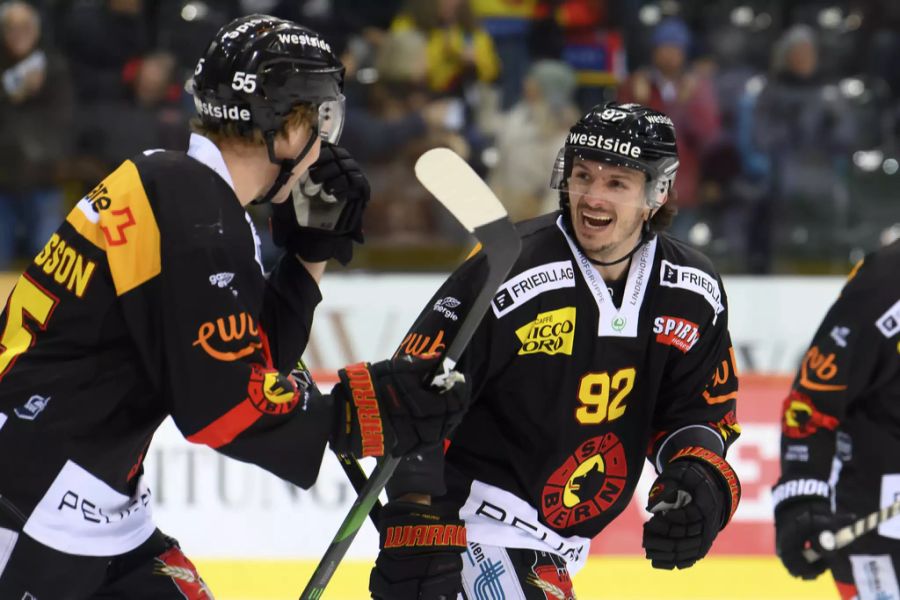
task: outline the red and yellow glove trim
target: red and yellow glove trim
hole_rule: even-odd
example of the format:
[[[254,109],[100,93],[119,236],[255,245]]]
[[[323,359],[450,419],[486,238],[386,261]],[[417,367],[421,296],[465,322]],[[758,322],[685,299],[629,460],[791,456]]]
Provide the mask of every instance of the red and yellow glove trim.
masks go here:
[[[695,446],[688,446],[678,450],[672,457],[669,462],[681,459],[694,459],[702,461],[712,467],[721,477],[728,492],[729,508],[727,517],[722,524],[723,529],[731,519],[738,506],[741,495],[740,483],[733,469],[725,459],[709,449]]]
[[[362,362],[345,367],[348,385],[351,392],[352,401],[356,409],[355,413],[360,431],[362,450],[362,456],[383,456],[385,451],[385,442],[384,429],[375,389],[368,363]]]
[[[383,548],[442,547],[455,547],[461,549],[466,549],[466,530],[464,524],[438,524],[434,525],[405,525],[387,527]]]

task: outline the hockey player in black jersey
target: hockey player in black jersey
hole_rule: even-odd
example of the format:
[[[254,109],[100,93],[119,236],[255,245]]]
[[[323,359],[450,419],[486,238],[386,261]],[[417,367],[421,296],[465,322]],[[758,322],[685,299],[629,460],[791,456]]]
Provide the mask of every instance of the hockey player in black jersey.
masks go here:
[[[873,600],[900,596],[900,519],[889,520],[834,554],[825,553],[818,543],[818,533],[845,525],[854,517],[862,517],[894,503],[900,496],[900,240],[866,257],[851,274],[839,296],[820,325],[801,364],[783,408],[781,448],[781,476],[773,491],[775,505],[776,551],[791,575],[813,580],[830,567],[842,599]],[[805,548],[813,548],[822,558],[811,563],[802,555]]]
[[[668,116],[635,104],[596,106],[574,125],[554,166],[552,184],[560,192],[561,210],[520,224],[523,251],[458,365],[471,377],[472,404],[445,451],[426,452],[404,461],[388,486],[389,500],[380,515],[381,549],[369,582],[373,597],[387,600],[455,598],[460,590],[466,598],[574,598],[570,576],[586,563],[590,542],[628,505],[646,459],[659,472],[646,506],[654,514],[644,527],[643,545],[654,568],[687,568],[705,555],[738,506],[741,487],[724,454],[740,432],[736,420],[737,377],[727,324],[728,308],[721,280],[705,256],[661,232],[672,219],[671,192],[678,165],[674,128]],[[485,273],[485,260],[477,252],[454,272],[428,303],[395,354],[394,361],[439,356],[479,289]],[[467,530],[468,545],[440,533],[455,531],[462,520]]]
[[[315,307],[321,299],[318,282],[328,258],[349,262],[354,243],[362,241],[361,219],[369,194],[368,183],[352,158],[337,143],[343,117],[343,69],[326,40],[307,28],[261,14],[234,20],[218,32],[197,65],[191,85],[198,114],[188,153],[149,151],[123,163],[79,202],[19,279],[0,317],[0,578],[0,599],[74,600],[104,598],[196,600],[213,597],[175,541],[156,529],[151,517],[152,493],[142,479],[142,462],[157,426],[170,415],[186,438],[255,465],[306,488],[314,483],[326,444],[357,456],[399,454],[440,442],[448,432],[444,416],[462,408],[464,385],[437,395],[421,384],[424,376],[411,365],[374,364],[341,370],[342,380],[329,397],[315,394],[290,374],[307,342]],[[269,277],[263,274],[257,235],[244,207],[252,202],[273,201],[273,239],[287,250]]]

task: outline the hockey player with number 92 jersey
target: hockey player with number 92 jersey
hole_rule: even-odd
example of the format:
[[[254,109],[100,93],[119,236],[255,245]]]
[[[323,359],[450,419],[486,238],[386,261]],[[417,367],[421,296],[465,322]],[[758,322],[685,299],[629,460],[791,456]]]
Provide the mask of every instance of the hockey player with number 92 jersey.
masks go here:
[[[644,531],[644,547],[655,568],[686,568],[704,556],[739,504],[740,486],[724,455],[740,432],[736,420],[737,377],[728,327],[728,308],[722,281],[704,255],[660,231],[672,220],[670,190],[678,166],[674,129],[668,116],[635,104],[596,106],[573,126],[555,165],[552,184],[560,192],[561,210],[519,224],[523,250],[458,365],[471,379],[473,403],[446,448],[404,460],[388,487],[389,499],[380,519],[381,550],[369,583],[375,598],[483,597],[485,586],[521,598],[575,598],[570,577],[586,563],[591,540],[628,506],[647,458],[658,473],[647,506],[653,514]],[[438,359],[483,284],[487,260],[477,251],[455,271],[431,299],[397,350],[395,362],[410,358]],[[467,544],[446,545],[440,536],[415,537],[416,525],[427,523],[456,526],[465,524]]]

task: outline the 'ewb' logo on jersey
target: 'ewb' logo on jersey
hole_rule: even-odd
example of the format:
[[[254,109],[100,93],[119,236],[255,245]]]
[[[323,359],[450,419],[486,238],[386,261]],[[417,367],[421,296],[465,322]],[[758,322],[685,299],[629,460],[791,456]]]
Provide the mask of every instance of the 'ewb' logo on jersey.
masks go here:
[[[518,354],[522,355],[544,353],[549,355],[562,354],[572,355],[576,312],[576,307],[566,307],[561,309],[538,314],[535,320],[517,329],[516,334],[522,344]]]
[[[663,259],[660,272],[660,285],[667,287],[680,288],[699,294],[705,298],[715,312],[714,323],[718,314],[724,311],[724,307],[721,301],[721,292],[717,281],[714,277],[699,269],[675,264]]]
[[[900,332],[900,300],[899,300],[876,321],[876,325],[881,332],[885,337],[890,338]]]
[[[527,270],[505,282],[498,290],[492,302],[492,308],[497,318],[501,317],[510,312],[522,304],[546,291],[562,288],[575,286],[574,271],[571,261],[567,260],[541,265]]]

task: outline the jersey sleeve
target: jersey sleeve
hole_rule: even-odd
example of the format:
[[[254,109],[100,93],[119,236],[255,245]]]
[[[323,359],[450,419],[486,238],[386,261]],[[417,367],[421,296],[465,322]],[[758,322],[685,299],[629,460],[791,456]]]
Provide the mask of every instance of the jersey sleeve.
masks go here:
[[[395,353],[395,357],[410,356],[415,359],[429,361],[435,369],[441,357],[454,338],[472,303],[482,289],[487,272],[487,264],[483,255],[475,253],[446,280],[427,303],[409,330]],[[435,496],[442,495],[446,492],[443,474],[444,459],[442,449],[438,449],[408,457],[402,461],[387,487],[388,495],[392,498],[410,492],[429,494]],[[459,361],[456,368],[469,379],[473,398],[477,396],[490,366],[492,337],[491,332],[494,320],[493,314],[488,311]]]
[[[180,201],[159,209],[159,201],[151,207],[147,194],[178,193],[152,177],[143,182],[132,164],[124,175],[109,178],[106,183],[120,210],[129,210],[116,216],[120,228],[103,230],[93,238],[104,243],[121,310],[156,397],[162,398],[177,427],[189,441],[204,444],[238,460],[252,463],[305,488],[315,481],[332,421],[330,409],[322,402],[309,401],[296,391],[275,368],[270,340],[277,339],[279,360],[286,361],[304,342],[312,312],[295,308],[312,286],[302,265],[282,264],[273,281],[267,284],[255,259],[243,211],[238,205],[230,213],[199,197],[175,197]],[[264,329],[263,323],[289,334],[297,333],[300,340],[294,347]],[[196,193],[220,193],[220,188],[205,186]],[[317,295],[308,300],[315,304]]]
[[[435,293],[424,307],[405,336],[394,354],[394,358],[407,356],[415,360],[426,361],[436,368],[441,358],[454,339],[464,319],[482,288],[487,275],[487,261],[481,253],[475,253],[448,278]],[[477,387],[484,379],[484,373],[488,370],[491,353],[491,335],[494,317],[488,310],[457,364],[456,369],[465,374],[473,387],[472,397],[477,396]]]
[[[727,324],[728,320],[727,301],[721,279],[716,277],[722,293],[723,310],[717,314],[710,310],[707,320],[696,328],[696,334],[681,335],[676,333],[694,325],[671,317],[659,317],[654,324],[653,334],[659,342],[661,337],[673,347],[666,370],[653,420],[653,435],[647,456],[658,472],[677,451],[688,446],[703,447],[723,457],[740,432],[736,414],[738,379],[733,348]]]
[[[848,412],[861,407],[870,392],[880,385],[879,378],[889,372],[883,368],[898,351],[879,328],[879,315],[888,315],[890,304],[864,270],[849,281],[822,321],[803,357],[789,392],[782,405],[781,475],[773,491],[774,507],[794,498],[815,496],[830,499],[829,479],[836,447],[837,431]]]
[[[315,308],[321,302],[322,298],[318,285],[312,276],[293,254],[285,253],[269,276],[264,296],[260,324],[265,335],[275,368],[282,373],[288,373],[293,369],[308,344]]]

